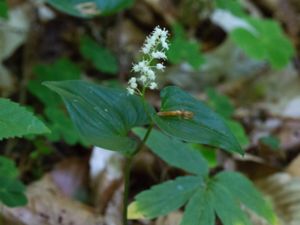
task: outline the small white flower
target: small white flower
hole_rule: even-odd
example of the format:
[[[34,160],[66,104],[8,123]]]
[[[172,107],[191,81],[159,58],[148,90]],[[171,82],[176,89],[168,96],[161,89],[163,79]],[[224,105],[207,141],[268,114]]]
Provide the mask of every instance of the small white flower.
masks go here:
[[[141,80],[142,84],[145,84],[147,81],[147,77],[144,75],[142,75],[139,79],[140,82]]]
[[[132,68],[133,71],[136,72],[140,72],[140,66],[138,64],[134,64]]]
[[[143,93],[139,90],[137,81],[144,87],[142,88],[148,88],[152,90],[158,87],[157,83],[155,82],[156,78],[156,71],[163,71],[165,67],[162,62],[158,62],[157,64],[154,64],[154,61],[164,61],[167,57],[165,51],[169,49],[168,36],[168,32],[165,28],[161,29],[158,25],[154,30],[146,39],[141,50],[144,55],[144,59],[136,64],[133,64],[132,71],[140,74],[138,78],[131,78],[128,82],[128,87],[127,89],[129,94],[137,94],[142,95]]]
[[[133,77],[128,81],[129,87],[130,88],[135,89],[139,86],[137,84],[137,79],[134,77]]]
[[[147,61],[143,60],[142,61],[138,63],[138,64],[140,68],[141,69],[147,65]]]
[[[156,59],[166,59],[166,56],[164,52],[160,51],[157,51],[152,53],[152,57]]]
[[[168,29],[167,31],[164,27],[163,31],[162,29],[160,33],[161,37],[167,38],[168,36]]]
[[[145,45],[142,49],[142,51],[144,54],[148,54],[149,53],[151,49],[149,48],[150,47]]]
[[[132,85],[130,84],[135,84],[136,83],[136,79],[137,78],[133,77],[128,81],[128,84]]]
[[[156,69],[163,71],[165,67],[162,63],[159,63],[156,65]]]
[[[153,36],[157,37],[161,35],[161,31],[162,31],[160,27],[158,26],[156,26],[152,34],[152,36]]]
[[[148,70],[146,73],[149,80],[155,80],[156,76],[155,78],[155,74],[153,70],[149,69]]]
[[[129,87],[127,87],[127,90],[128,94],[133,95],[135,93],[134,89],[133,89]]]
[[[152,46],[154,46],[156,43],[158,36],[153,36],[155,35],[152,36],[147,38],[147,43]]]
[[[152,90],[157,89],[157,84],[155,82],[151,82],[149,86],[150,89]]]
[[[166,41],[162,41],[161,43],[163,48],[168,50],[169,49],[169,45]]]
[[[128,82],[129,84],[136,83],[136,81],[137,81],[135,77],[134,77],[130,78],[130,80]]]
[[[138,85],[136,84],[138,83],[131,83],[130,86],[130,88],[136,89]]]

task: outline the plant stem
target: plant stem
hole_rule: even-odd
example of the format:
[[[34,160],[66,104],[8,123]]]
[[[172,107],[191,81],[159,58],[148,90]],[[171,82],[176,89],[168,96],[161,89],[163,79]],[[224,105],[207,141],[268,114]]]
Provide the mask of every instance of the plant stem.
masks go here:
[[[127,209],[128,203],[129,192],[130,174],[131,167],[132,163],[133,155],[127,158],[125,166],[124,182],[124,186],[123,203],[123,225],[128,225],[127,215],[128,211]]]
[[[127,158],[125,166],[124,182],[124,186],[123,205],[123,225],[128,225],[128,221],[127,216],[128,212],[128,208],[129,188],[130,178],[130,174],[133,158],[143,147],[147,140],[153,128],[154,124],[152,123],[151,123],[143,139],[132,154]]]

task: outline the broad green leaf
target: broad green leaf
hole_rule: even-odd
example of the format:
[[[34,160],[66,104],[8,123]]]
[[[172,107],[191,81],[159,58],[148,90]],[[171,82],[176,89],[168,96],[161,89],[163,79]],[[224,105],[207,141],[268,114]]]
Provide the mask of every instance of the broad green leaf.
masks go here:
[[[5,18],[9,17],[8,16],[8,6],[6,0],[1,0],[0,3],[0,17]]]
[[[180,225],[215,225],[215,215],[212,203],[211,195],[209,193],[205,188],[201,188],[203,189],[198,190],[189,201],[186,207],[185,206],[185,210],[182,221],[181,221]]]
[[[267,60],[271,64],[273,68],[278,69],[282,68],[289,63],[295,52],[294,48],[291,42],[285,35],[282,29],[278,23],[274,20],[251,18],[249,17],[244,19],[255,29],[255,32],[247,30],[243,28],[238,28],[232,31],[230,34],[231,39],[239,46],[251,57],[261,60]]]
[[[18,104],[13,102],[8,99],[0,98],[0,141],[4,138],[20,137],[25,135],[32,134],[39,134],[48,133],[49,129],[36,117],[24,107],[23,107]]]
[[[280,149],[280,140],[276,137],[271,135],[269,136],[263,137],[259,139],[259,141],[270,148],[270,149],[275,151]]]
[[[0,176],[0,201],[4,203],[6,205],[10,207],[14,207],[21,206],[27,204],[27,199],[24,193],[25,191],[25,187],[21,182],[14,178],[4,176]]]
[[[234,120],[231,119],[234,113],[234,107],[230,100],[227,96],[223,95],[222,95],[215,90],[210,88],[209,87],[206,91],[206,92],[209,98],[208,103],[214,110],[225,118],[225,121],[227,125],[231,131],[235,136],[240,145],[243,147],[247,146],[249,144],[249,140],[242,125],[238,122]]]
[[[248,136],[246,135],[244,127],[238,122],[230,119],[226,120],[226,123],[229,128],[233,134],[234,134],[238,141],[241,146],[244,147],[248,146],[250,142]]]
[[[264,199],[262,195],[248,179],[240,174],[235,172],[222,172],[215,177],[216,181],[224,186],[231,194],[237,200],[260,216],[266,219],[270,224],[275,224],[276,218],[274,213],[271,208]]]
[[[238,29],[234,29],[230,34],[230,38],[242,49],[246,52],[249,56],[259,60],[261,60],[265,58],[265,48],[263,44],[260,40],[257,40],[257,38],[254,34],[247,30],[242,28],[236,28]]]
[[[218,164],[217,158],[217,154],[216,149],[212,147],[199,144],[192,143],[188,145],[192,146],[190,147],[200,152],[203,157],[206,161],[209,167],[212,168],[216,167]]]
[[[43,81],[60,81],[67,80],[80,79],[81,72],[77,65],[65,58],[61,58],[50,64],[39,64],[36,66],[34,68],[35,79],[34,79],[29,82],[28,89],[30,93],[37,97],[41,102],[45,105],[49,107],[56,107],[62,103],[61,99],[54,93],[44,86],[42,84]]]
[[[242,6],[240,2],[240,0],[216,0],[215,3],[216,3],[216,7],[222,9],[230,11],[233,14],[237,16],[246,16],[246,13]]]
[[[47,0],[47,2],[57,9],[74,16],[85,18],[89,18],[95,16],[112,14],[129,7],[133,4],[134,0]]]
[[[113,54],[113,53],[99,44],[89,37],[84,35],[81,39],[80,44],[80,50],[82,55],[87,59],[91,61],[96,68],[97,69],[102,72],[112,74],[116,74],[118,71],[118,63],[116,58]]]
[[[177,87],[167,87],[161,91],[162,104],[160,111],[167,111],[182,110],[192,112],[194,115],[192,119],[187,119],[179,117],[165,117],[154,114],[152,117],[158,127],[168,134],[176,137],[185,141],[209,145],[221,148],[230,152],[234,152],[243,153],[243,152],[238,142],[224,122],[223,119],[210,109],[203,103]]]
[[[206,90],[206,94],[209,96],[208,105],[225,118],[231,118],[234,112],[234,107],[229,98],[226,96],[219,93],[215,90],[211,88],[209,88]]]
[[[20,206],[26,204],[27,202],[26,196],[24,195],[25,189],[24,185],[18,180],[17,181],[18,171],[14,161],[8,158],[0,156],[0,202],[2,202],[6,205],[10,207]]]
[[[79,67],[75,64],[69,60],[65,58],[61,58],[50,64],[39,64],[34,68],[35,78],[29,82],[28,88],[31,94],[37,97],[45,106],[44,114],[46,118],[45,122],[49,128],[52,132],[46,136],[52,141],[58,141],[62,139],[67,143],[71,145],[82,142],[71,120],[63,108],[63,103],[59,96],[55,93],[50,90],[46,87],[42,85],[42,81],[58,81],[74,79],[80,79],[81,71]]]
[[[0,156],[0,176],[5,176],[9,177],[14,178],[18,176],[18,171],[15,165],[15,162],[8,158]]]
[[[45,85],[60,95],[63,99],[74,123],[84,141],[90,144],[121,152],[126,154],[134,150],[137,142],[126,136],[132,127],[144,125],[149,122],[140,97],[129,95],[124,91],[108,88],[82,81],[62,81],[60,82],[45,82]],[[148,110],[153,110],[150,106]]]
[[[185,204],[195,192],[203,183],[202,177],[188,176],[185,177],[180,177],[174,180],[170,181],[154,186],[150,189],[142,192],[135,197],[135,201],[136,202],[132,203],[135,209],[135,215],[139,214],[139,215],[149,219],[155,218],[166,214],[179,208]],[[129,208],[133,207],[131,205]]]
[[[224,186],[219,182],[215,182],[211,181],[214,183],[211,183],[209,188],[211,192],[212,198],[211,197],[212,204],[217,215],[220,219],[221,220],[223,225],[252,225],[244,212],[242,211],[238,202],[233,196],[228,188]],[[233,182],[235,183],[231,183],[231,186],[233,186],[237,183]]]
[[[49,122],[48,121],[48,126],[51,131],[52,131],[50,134],[46,135],[51,141],[58,141],[62,139],[69,145],[73,145],[79,142],[83,144],[79,134],[72,121],[68,115],[64,111],[57,107],[47,107],[44,112]]]
[[[54,153],[54,151],[45,140],[37,139],[35,139],[33,143],[35,147],[34,152],[33,150],[30,154],[30,159],[35,160],[40,160],[42,157],[50,155]]]
[[[173,26],[174,37],[171,39],[170,44],[170,48],[167,53],[168,58],[171,63],[176,64],[183,62],[186,62],[190,64],[195,70],[200,68],[198,67],[203,64],[204,60],[204,58],[200,51],[200,46],[198,42],[188,40],[185,36],[185,31],[184,33],[183,27],[178,24]]]
[[[190,147],[189,145],[182,142],[164,134],[155,129],[150,132],[151,133],[146,143],[146,144],[151,150],[153,152],[162,159],[166,162],[172,166],[182,169],[194,174],[201,175],[208,175],[208,167],[207,163],[203,158],[200,152]],[[134,133],[138,135],[142,139],[147,131],[143,128],[135,128]]]

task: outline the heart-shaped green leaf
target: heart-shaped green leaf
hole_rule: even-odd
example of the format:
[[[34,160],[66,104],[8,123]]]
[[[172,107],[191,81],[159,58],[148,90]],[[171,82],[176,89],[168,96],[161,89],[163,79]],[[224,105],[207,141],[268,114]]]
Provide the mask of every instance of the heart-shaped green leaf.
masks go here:
[[[87,18],[99,15],[106,15],[114,13],[131,6],[133,4],[134,0],[47,0],[47,2],[57,9],[74,16],[80,17]]]
[[[128,95],[125,91],[103,87],[90,83],[82,81],[62,81],[60,82],[45,82],[44,84],[51,89],[59,94],[63,99],[74,123],[85,142],[94,145],[124,153],[129,153],[135,149],[136,142],[127,136],[130,129],[136,126],[141,126],[148,123],[147,115],[144,109],[142,101],[140,97]],[[152,112],[153,108],[149,107],[148,111]]]
[[[162,100],[161,111],[173,111],[177,110],[186,111],[193,113],[193,118],[190,119],[178,116],[160,116],[154,113],[152,117],[158,127],[168,134],[189,142],[199,143],[219,147],[230,152],[234,152],[243,153],[243,152],[238,142],[227,126],[224,122],[223,119],[201,102],[179,88],[171,86],[162,90],[161,95]]]
[[[208,165],[202,156],[200,152],[194,149],[187,144],[182,142],[179,140],[164,134],[155,129],[150,132],[151,133],[146,143],[146,144],[151,150],[153,152],[162,159],[169,164],[175,167],[180,168],[191,173],[199,175],[208,175]],[[146,132],[145,128],[135,128],[133,133],[137,134],[140,138],[143,138]]]

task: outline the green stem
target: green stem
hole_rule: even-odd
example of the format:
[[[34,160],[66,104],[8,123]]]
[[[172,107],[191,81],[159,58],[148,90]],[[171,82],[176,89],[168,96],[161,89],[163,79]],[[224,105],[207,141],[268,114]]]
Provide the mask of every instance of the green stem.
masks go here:
[[[123,225],[128,225],[127,215],[128,213],[128,207],[129,189],[130,177],[130,173],[132,162],[133,156],[129,156],[126,161],[125,168],[124,186],[123,203]]]
[[[125,166],[124,182],[124,186],[123,205],[123,225],[128,225],[128,221],[127,216],[128,212],[128,208],[129,188],[130,178],[130,174],[133,158],[143,147],[147,140],[153,128],[154,124],[152,123],[151,123],[143,139],[132,154],[127,158]]]

